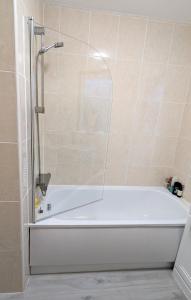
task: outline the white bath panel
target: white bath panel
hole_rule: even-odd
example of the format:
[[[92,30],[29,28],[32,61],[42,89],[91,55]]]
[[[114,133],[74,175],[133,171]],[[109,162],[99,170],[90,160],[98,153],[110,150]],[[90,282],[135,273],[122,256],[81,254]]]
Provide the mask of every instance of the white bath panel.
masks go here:
[[[49,273],[59,272],[69,272],[90,271],[107,270],[124,269],[169,267],[175,261],[179,245],[182,235],[184,227],[154,227],[150,227],[118,228],[113,227],[107,228],[55,228],[31,228],[30,237],[30,263],[33,273],[46,273],[48,269]]]

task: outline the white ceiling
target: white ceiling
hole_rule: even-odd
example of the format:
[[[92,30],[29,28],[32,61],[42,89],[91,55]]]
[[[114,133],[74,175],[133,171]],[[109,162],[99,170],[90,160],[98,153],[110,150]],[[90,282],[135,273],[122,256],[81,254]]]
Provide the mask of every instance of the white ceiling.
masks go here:
[[[181,22],[191,22],[191,0],[46,0],[49,2],[61,3],[61,4],[77,8],[86,9],[95,9],[112,10],[131,14],[149,16],[155,18],[166,19],[173,20]]]

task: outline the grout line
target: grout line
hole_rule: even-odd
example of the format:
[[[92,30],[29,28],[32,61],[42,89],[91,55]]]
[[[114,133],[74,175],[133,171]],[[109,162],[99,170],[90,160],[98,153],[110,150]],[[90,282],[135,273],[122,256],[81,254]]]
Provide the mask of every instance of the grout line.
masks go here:
[[[119,15],[118,18],[117,30],[116,37],[116,42],[115,40],[116,45],[114,59],[115,63],[117,60],[119,49],[119,35],[121,22],[121,18]]]
[[[59,6],[58,17],[58,30],[60,34],[62,34],[61,31],[61,20],[62,12],[62,8],[63,7]]]
[[[90,9],[89,14],[89,18],[88,16],[89,21],[88,34],[88,42],[87,40],[89,46],[90,44],[90,37],[91,33],[92,19],[92,12]]]
[[[6,73],[15,75],[16,73],[16,69],[15,71],[1,70],[0,69],[0,73]]]
[[[43,4],[42,13],[42,25],[45,26],[45,8],[46,4],[44,0]]]
[[[21,204],[21,203],[20,199],[19,201],[11,201],[13,200],[9,201],[4,201],[0,200],[0,203],[6,203],[4,204],[11,203],[16,203]]]
[[[7,144],[18,145],[18,142],[14,142],[4,141],[5,142],[1,141],[0,144]]]

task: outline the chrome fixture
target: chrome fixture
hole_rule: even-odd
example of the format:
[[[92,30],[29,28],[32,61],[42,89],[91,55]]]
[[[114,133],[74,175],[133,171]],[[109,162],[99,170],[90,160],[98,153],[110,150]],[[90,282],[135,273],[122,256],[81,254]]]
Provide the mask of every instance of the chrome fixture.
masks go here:
[[[64,46],[64,43],[62,42],[58,42],[54,43],[54,44],[47,47],[44,47],[39,50],[39,55],[41,55],[49,51],[50,49],[55,48],[59,48]]]
[[[36,103],[35,112],[38,113],[45,113],[44,100],[44,59],[43,54],[44,54],[50,50],[50,49],[55,48],[60,48],[64,46],[64,43],[62,42],[56,42],[53,44],[49,46],[45,47],[43,46],[42,35],[41,38],[41,46],[42,46],[37,55],[36,60],[36,97]],[[41,106],[39,106],[38,95],[38,64],[39,58],[41,55]]]
[[[32,218],[34,223],[35,217],[35,208],[34,199],[35,197],[34,192],[37,185],[41,191],[43,196],[45,196],[47,191],[48,185],[51,177],[51,173],[43,174],[41,171],[41,159],[40,136],[40,129],[39,114],[45,114],[44,97],[44,54],[53,48],[59,48],[64,46],[64,42],[56,42],[49,46],[45,47],[44,42],[45,31],[45,27],[36,25],[35,24],[33,17],[29,17],[28,20],[30,40],[30,78],[31,112],[31,149],[32,179],[32,186],[33,184],[32,193],[32,197],[33,201],[32,208]],[[35,59],[33,51],[35,50],[34,39],[35,35],[40,39],[41,47],[37,53]],[[35,140],[37,144],[37,176],[35,170]],[[40,74],[41,78],[40,82],[41,86],[40,93],[41,104],[39,104],[39,77],[38,79],[39,71],[39,67],[41,67],[41,70]],[[35,137],[35,130],[36,132],[36,140]],[[38,63],[40,58],[40,64]]]
[[[41,26],[34,26],[33,33],[35,35],[41,35],[39,36],[44,35],[45,35],[45,27]],[[33,18],[30,18],[28,19],[33,21]]]
[[[40,132],[39,119],[39,115],[40,113],[44,114],[45,112],[44,99],[44,54],[53,48],[59,48],[64,46],[64,42],[56,42],[53,44],[49,46],[45,47],[43,43],[43,37],[45,33],[45,32],[42,28],[40,32],[39,26],[38,28],[38,33],[41,32],[41,48],[38,52],[38,53],[36,57],[36,68],[35,72],[36,76],[36,104],[35,108],[36,116],[37,138],[38,156],[38,172],[39,177],[37,178],[36,185],[39,186],[44,197],[46,193],[51,176],[51,174],[50,173],[44,174],[41,172],[41,161],[40,140]],[[41,57],[41,104],[39,107],[39,96],[38,83],[39,85],[38,77],[38,73],[39,57]]]

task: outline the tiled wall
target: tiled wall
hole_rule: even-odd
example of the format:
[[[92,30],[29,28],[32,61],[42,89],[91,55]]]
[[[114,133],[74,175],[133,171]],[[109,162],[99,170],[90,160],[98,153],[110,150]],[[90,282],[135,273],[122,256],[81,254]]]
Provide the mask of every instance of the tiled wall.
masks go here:
[[[43,9],[42,2],[38,0],[17,0],[14,7],[15,27],[16,53],[16,63],[17,85],[18,118],[19,140],[20,173],[21,196],[22,218],[22,247],[23,253],[22,257],[23,261],[23,278],[26,285],[28,277],[29,271],[29,230],[27,225],[29,222],[29,206],[32,202],[31,195],[32,184],[31,177],[31,155],[30,157],[31,149],[31,120],[30,116],[31,112],[30,107],[30,94],[29,51],[29,37],[27,21],[27,17],[32,16],[35,18],[36,22],[42,22],[42,15]]]
[[[21,236],[21,223],[19,177],[18,152],[17,121],[17,108],[16,85],[15,60],[14,28],[13,5],[13,0],[0,0],[0,102],[1,106],[0,115],[0,187],[1,194],[0,192],[0,292],[17,291],[22,289]]]
[[[165,177],[176,174],[174,168],[178,163],[179,157],[178,152],[190,142],[184,139],[184,143],[180,143],[181,126],[184,110],[189,114],[187,99],[190,82],[191,68],[191,26],[184,24],[179,24],[146,18],[100,11],[75,10],[65,7],[46,4],[44,8],[44,21],[45,25],[65,34],[89,43],[103,53],[112,74],[113,86],[113,99],[111,115],[111,129],[109,145],[109,158],[107,163],[106,184],[111,185],[163,185]],[[83,171],[79,172],[78,178],[76,178],[77,171],[64,165],[63,161],[79,161],[71,147],[77,148],[75,138],[69,142],[70,146],[67,153],[64,149],[68,147],[59,144],[61,139],[66,141],[68,132],[70,136],[78,136],[78,149],[83,147],[83,137],[80,144],[79,138],[82,134],[78,126],[61,133],[57,125],[49,129],[45,122],[44,136],[45,158],[45,168],[53,173],[52,183],[57,184],[82,184],[87,181],[82,178]],[[87,49],[82,47],[82,43],[76,42],[70,43],[68,48],[68,37],[59,37],[52,33],[52,39],[63,38],[67,46],[62,50],[70,63],[71,69],[81,57],[92,55],[91,51],[87,52]],[[65,102],[64,96],[60,94],[65,93],[64,86],[60,86],[63,90],[56,95],[51,87],[57,88],[59,70],[62,68],[61,63],[54,70],[51,80],[47,86],[46,103],[49,107],[49,98]],[[46,60],[47,71],[55,61],[50,54]],[[65,105],[65,110],[62,116],[63,121],[71,108]],[[60,111],[54,112],[54,125],[59,119]],[[51,121],[53,109],[49,112],[47,107],[47,120]],[[103,158],[105,154],[99,153],[100,157],[95,157],[98,161]],[[95,130],[94,134],[100,137],[103,133]],[[92,118],[95,117],[96,108],[94,107]],[[85,133],[89,131],[89,127],[83,128]],[[94,135],[94,143],[98,143]],[[96,180],[93,184],[100,184]],[[79,118],[80,111],[76,112]],[[71,70],[71,83],[73,79]],[[82,181],[78,180],[81,175]]]
[[[183,117],[183,120],[181,128],[180,135],[176,152],[175,167],[175,173],[185,185],[184,197],[190,202],[191,202],[191,104],[190,100],[191,102],[190,92],[188,96],[188,101],[186,105]]]
[[[31,187],[30,176],[30,153],[27,151],[30,149],[29,106],[29,74],[25,64],[28,41],[24,34],[25,30],[25,21],[23,16],[34,15],[39,22],[41,14],[42,19],[42,8],[39,1],[26,1],[0,0],[0,101],[1,105],[0,118],[0,166],[1,172],[0,189],[1,193],[0,200],[0,292],[13,292],[22,291],[27,279],[27,275],[29,271],[28,262],[28,229],[26,225],[28,222],[28,200],[30,196]]]

